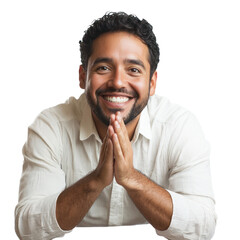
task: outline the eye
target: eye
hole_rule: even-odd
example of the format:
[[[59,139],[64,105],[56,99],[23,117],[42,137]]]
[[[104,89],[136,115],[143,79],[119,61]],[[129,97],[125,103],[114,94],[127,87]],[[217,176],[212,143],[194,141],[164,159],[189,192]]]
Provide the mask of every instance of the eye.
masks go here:
[[[110,70],[109,67],[105,66],[101,66],[97,67],[96,71],[97,69],[97,72],[105,72]]]
[[[136,68],[132,68],[131,71],[134,72],[141,72]]]
[[[134,75],[139,74],[142,72],[138,69],[138,68],[132,67],[134,68],[130,68],[129,70],[131,74],[136,74]]]

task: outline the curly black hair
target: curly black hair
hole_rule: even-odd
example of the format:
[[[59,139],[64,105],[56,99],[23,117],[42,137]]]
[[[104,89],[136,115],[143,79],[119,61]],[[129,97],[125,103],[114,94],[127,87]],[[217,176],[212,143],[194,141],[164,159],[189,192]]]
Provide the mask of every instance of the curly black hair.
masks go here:
[[[160,52],[159,47],[156,41],[156,37],[152,30],[152,26],[144,19],[140,20],[139,18],[134,15],[129,15],[123,12],[111,12],[105,14],[102,18],[95,20],[91,26],[86,30],[83,37],[81,41],[79,41],[80,47],[82,65],[85,70],[87,69],[88,60],[92,53],[92,47],[93,41],[103,33],[112,32],[123,31],[128,32],[137,36],[148,46],[150,59],[149,58],[150,68],[150,77],[157,68],[159,60]]]

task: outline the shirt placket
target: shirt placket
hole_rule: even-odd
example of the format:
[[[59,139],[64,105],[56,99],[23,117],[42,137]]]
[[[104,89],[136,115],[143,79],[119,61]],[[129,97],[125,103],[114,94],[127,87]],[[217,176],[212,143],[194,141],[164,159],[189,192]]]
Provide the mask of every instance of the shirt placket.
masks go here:
[[[123,187],[116,182],[115,178],[114,177],[113,181],[111,197],[110,204],[109,214],[109,218],[108,225],[111,226],[115,226],[122,225],[123,221],[123,191],[124,191]]]

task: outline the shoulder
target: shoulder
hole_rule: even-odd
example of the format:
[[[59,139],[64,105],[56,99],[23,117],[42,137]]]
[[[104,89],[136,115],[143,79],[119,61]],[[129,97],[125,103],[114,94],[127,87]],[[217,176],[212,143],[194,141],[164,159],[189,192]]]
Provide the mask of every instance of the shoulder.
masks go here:
[[[166,125],[174,125],[178,120],[183,119],[189,118],[192,114],[189,110],[179,105],[172,102],[168,99],[165,97],[155,95],[151,97],[150,96],[149,101],[147,107],[148,112],[151,122],[157,122]]]
[[[44,110],[40,113],[36,119],[36,120],[40,119],[45,120],[52,123],[52,124],[56,123],[57,124],[67,122],[74,120],[79,120],[80,116],[81,117],[85,99],[82,95],[79,97],[81,98],[77,99],[75,97],[71,97],[65,102],[49,108]]]
[[[39,134],[49,135],[50,133],[54,133],[54,135],[58,134],[58,138],[60,136],[62,131],[67,127],[75,126],[79,125],[80,119],[81,121],[81,116],[83,116],[82,112],[85,105],[85,100],[86,102],[84,95],[81,95],[79,99],[73,98],[75,97],[70,97],[66,102],[46,109],[41,112],[35,119],[31,125],[29,126],[29,130],[31,130]]]

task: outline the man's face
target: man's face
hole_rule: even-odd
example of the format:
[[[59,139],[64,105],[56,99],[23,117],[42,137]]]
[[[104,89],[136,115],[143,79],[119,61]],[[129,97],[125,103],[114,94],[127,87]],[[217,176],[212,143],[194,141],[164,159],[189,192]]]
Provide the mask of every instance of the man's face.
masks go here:
[[[126,124],[136,118],[139,118],[141,112],[148,102],[149,95],[154,95],[156,84],[156,73],[154,73],[151,82],[150,79],[150,73],[149,54],[148,47],[138,38],[132,34],[124,32],[117,32],[113,33],[106,33],[94,40],[92,48],[92,53],[88,61],[88,66],[83,78],[80,72],[80,86],[85,89],[88,102],[94,115],[107,126],[109,123],[109,118],[111,114],[120,111]]]

